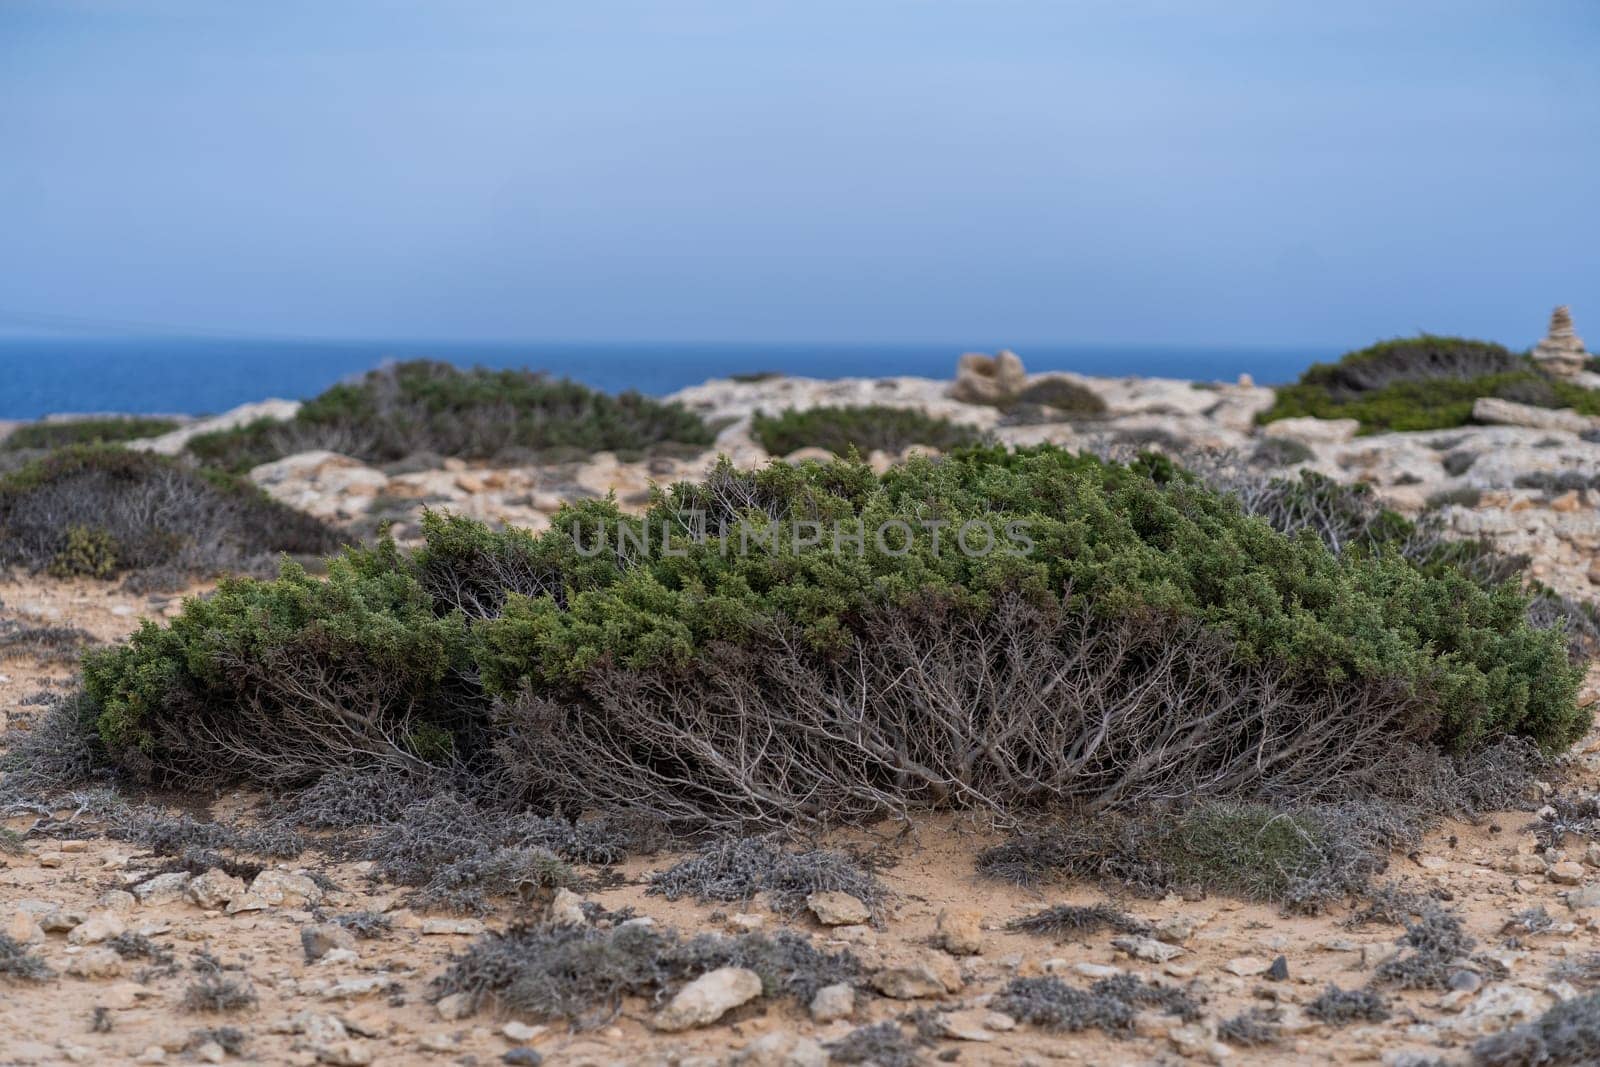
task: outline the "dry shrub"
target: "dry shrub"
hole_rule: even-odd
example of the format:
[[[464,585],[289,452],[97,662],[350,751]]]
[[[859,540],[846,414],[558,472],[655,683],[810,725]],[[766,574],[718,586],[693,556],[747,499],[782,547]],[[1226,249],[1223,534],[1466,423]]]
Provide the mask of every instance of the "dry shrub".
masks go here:
[[[807,895],[820,891],[840,891],[860,899],[880,921],[889,891],[869,870],[843,852],[829,849],[789,850],[773,837],[727,839],[651,876],[648,892],[676,900],[687,895],[703,901],[744,902],[763,892],[772,908],[797,914],[804,908]]]
[[[320,555],[336,550],[342,538],[324,523],[271,500],[250,483],[193,469],[168,458],[105,446],[64,448],[0,479],[0,565],[104,577],[117,573],[130,574],[130,589],[180,588],[196,578],[225,573],[270,573],[280,553]]]
[[[1600,993],[1591,993],[1555,1004],[1538,1019],[1481,1039],[1472,1048],[1472,1063],[1478,1067],[1580,1067],[1600,1062]]]
[[[29,951],[26,946],[7,935],[0,932],[0,977],[18,979],[28,981],[43,981],[53,977],[54,971],[40,958]]]
[[[1406,932],[1398,942],[1403,948],[1402,952],[1380,964],[1374,973],[1374,982],[1406,989],[1446,989],[1456,964],[1470,953],[1475,943],[1465,932],[1459,916],[1436,906],[1430,906],[1415,920],[1406,923]]]
[[[1073,803],[1099,809],[1198,794],[1278,793],[1305,798],[1379,788],[1395,769],[1397,738],[1415,730],[1425,703],[1404,685],[1377,682],[1330,687],[1245,657],[1198,625],[1166,619],[1101,619],[1082,611],[1045,609],[1009,595],[987,614],[964,613],[936,603],[875,610],[863,624],[876,637],[841,660],[818,656],[793,628],[772,626],[762,647],[712,647],[690,673],[601,669],[586,687],[592,701],[568,701],[529,692],[506,704],[499,753],[511,776],[532,797],[556,797],[576,807],[658,818],[677,831],[740,830],[906,817],[917,808],[967,808],[1001,816]]]
[[[1012,1016],[1021,1022],[1052,1030],[1072,1032],[1095,1028],[1114,1034],[1125,1035],[1131,1032],[1138,1009],[1121,997],[1077,989],[1054,977],[1014,978],[991,1003],[991,1007]]]
[[[830,1062],[850,1065],[861,1064],[876,1067],[916,1067],[924,1061],[917,1043],[906,1036],[899,1024],[892,1020],[885,1021],[858,1028],[826,1046]]]
[[[548,925],[515,927],[503,933],[490,933],[472,944],[430,985],[434,997],[467,993],[474,1011],[484,1008],[534,1018],[564,1018],[580,1029],[604,1025],[614,1018],[626,996],[639,996],[658,1004],[688,981],[724,966],[751,968],[762,978],[765,994],[807,1001],[823,986],[858,979],[861,965],[850,953],[824,954],[806,938],[788,931],[737,936],[703,935],[684,941],[674,932],[640,924],[625,924],[609,929]]]
[[[1149,932],[1149,925],[1106,903],[1087,906],[1062,904],[1049,907],[1006,922],[1007,930],[1064,939],[1068,936],[1084,936],[1108,928],[1131,934],[1144,934]]]
[[[97,643],[96,639],[86,631],[77,627],[49,625],[30,625],[14,619],[0,618],[0,657],[15,654],[28,655],[42,665],[75,663],[83,649]]]
[[[1276,1044],[1281,1038],[1281,1015],[1277,1009],[1252,1007],[1219,1023],[1217,1030],[1218,1037],[1227,1043],[1247,1047],[1258,1047]]]
[[[1379,994],[1367,989],[1345,990],[1330,984],[1325,990],[1307,1006],[1307,1013],[1314,1018],[1331,1025],[1342,1026],[1354,1022],[1382,1022],[1390,1016],[1390,1010],[1387,1001]]]

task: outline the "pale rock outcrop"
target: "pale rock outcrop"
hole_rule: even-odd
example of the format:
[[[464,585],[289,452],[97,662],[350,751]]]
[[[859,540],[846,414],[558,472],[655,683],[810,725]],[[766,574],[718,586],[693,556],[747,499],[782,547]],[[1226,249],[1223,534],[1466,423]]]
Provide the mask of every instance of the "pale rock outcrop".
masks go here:
[[[372,498],[387,488],[390,479],[385,474],[350,457],[322,449],[290,456],[258,466],[249,472],[250,479],[278,502],[324,519],[350,519],[365,511]]]
[[[1351,441],[1357,434],[1360,428],[1360,422],[1354,418],[1326,419],[1307,416],[1280,419],[1269,423],[1262,428],[1262,434],[1266,437],[1296,441],[1309,446],[1324,444],[1342,444]]]
[[[219,415],[196,420],[160,436],[127,441],[125,448],[165,455],[175,455],[183,451],[190,439],[201,434],[236,428],[261,420],[286,421],[293,418],[302,406],[299,402],[279,399],[269,399],[239,406]]]
[[[761,977],[749,969],[734,967],[722,967],[702,975],[681,989],[654,1019],[654,1026],[660,1031],[675,1032],[711,1024],[733,1009],[762,995]]]
[[[1579,414],[1571,409],[1555,409],[1517,403],[1493,397],[1480,397],[1474,403],[1472,417],[1480,422],[1580,433],[1600,428],[1600,417]]]

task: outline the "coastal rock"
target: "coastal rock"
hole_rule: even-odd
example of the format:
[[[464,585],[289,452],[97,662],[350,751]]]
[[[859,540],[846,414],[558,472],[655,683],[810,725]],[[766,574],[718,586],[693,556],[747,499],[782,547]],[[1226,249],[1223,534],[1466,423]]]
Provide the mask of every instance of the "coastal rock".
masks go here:
[[[964,403],[988,405],[1001,404],[1015,397],[1026,385],[1026,373],[1020,358],[1008,350],[1003,350],[992,357],[981,353],[965,353],[959,359],[956,379],[949,391],[950,398]]]
[[[873,986],[882,994],[893,999],[914,999],[939,996],[960,991],[963,985],[959,966],[952,957],[942,952],[931,950],[923,950],[911,954],[880,969],[872,977]]]
[[[1474,403],[1472,414],[1474,419],[1481,422],[1581,433],[1600,427],[1600,417],[1582,415],[1571,409],[1555,409],[1517,403],[1494,397],[1480,397]]]
[[[1311,446],[1319,444],[1342,444],[1353,440],[1360,428],[1359,420],[1351,418],[1326,419],[1307,416],[1277,419],[1262,428],[1262,436],[1296,441]]]
[[[350,457],[323,450],[295,454],[254,468],[249,473],[249,478],[279,502],[324,519],[350,518],[362,510],[371,499],[386,488],[389,482],[388,476]]]
[[[811,893],[806,899],[807,906],[820,923],[829,926],[853,925],[867,923],[871,917],[869,908],[855,896],[838,891],[827,890]]]

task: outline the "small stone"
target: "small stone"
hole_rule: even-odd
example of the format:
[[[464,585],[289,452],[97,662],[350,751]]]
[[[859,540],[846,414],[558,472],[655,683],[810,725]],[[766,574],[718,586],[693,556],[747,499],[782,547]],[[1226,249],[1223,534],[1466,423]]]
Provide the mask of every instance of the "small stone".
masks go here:
[[[1585,849],[1584,862],[1591,867],[1600,867],[1600,842],[1590,842]],[[1600,567],[1600,563],[1597,563],[1596,567]]]
[[[1231,959],[1224,965],[1224,969],[1230,973],[1242,977],[1251,977],[1263,974],[1268,971],[1271,965],[1268,960],[1258,957],[1246,956]]]
[[[467,993],[455,993],[443,997],[435,1003],[436,1010],[441,1019],[448,1021],[455,1021],[471,1015],[474,1011],[473,997]]]
[[[330,967],[358,962],[360,957],[356,950],[345,948],[328,950],[317,962],[317,966]]]
[[[354,950],[356,939],[353,933],[347,929],[334,923],[322,923],[304,927],[301,931],[301,942],[305,957],[309,961],[320,960],[334,950]]]
[[[1532,990],[1506,983],[1494,983],[1485,988],[1461,1013],[1458,1025],[1465,1030],[1476,1033],[1497,1032],[1514,1023],[1538,1018],[1549,1005],[1551,998]]]
[[[1015,1029],[1017,1022],[1011,1015],[996,1011],[986,1011],[983,1017],[983,1023],[986,1028],[999,1032],[1006,1032]]]
[[[433,918],[423,920],[419,932],[425,936],[457,935],[468,936],[481,935],[485,929],[484,922],[476,919],[458,919]]]
[[[830,1022],[850,1016],[854,1012],[855,990],[850,984],[838,983],[820,988],[814,995],[809,1005],[811,1017],[818,1022]]]
[[[1478,991],[1482,984],[1481,978],[1473,971],[1463,969],[1455,971],[1449,976],[1448,982],[1450,990],[1470,993]]]
[[[320,1046],[315,1049],[315,1055],[319,1062],[337,1067],[366,1067],[374,1062],[374,1053],[364,1041],[348,1039],[331,1044]]]
[[[68,934],[68,942],[75,945],[85,945],[96,944],[113,938],[125,932],[126,927],[121,918],[112,912],[94,912],[81,923],[71,929]]]
[[[760,996],[763,990],[760,976],[748,969],[735,967],[722,967],[705,974],[686,985],[654,1019],[656,1029],[668,1032],[676,1032],[713,1023],[729,1011]]]
[[[427,1051],[444,1053],[456,1051],[460,1044],[460,1039],[454,1034],[441,1032],[425,1035],[418,1040],[418,1046]]]
[[[219,910],[225,908],[235,897],[243,895],[246,891],[242,880],[219,869],[211,869],[191,880],[186,889],[188,899],[205,910]]]
[[[516,1067],[539,1067],[543,1062],[543,1057],[539,1052],[531,1048],[519,1047],[507,1051],[501,1057],[501,1062]]]
[[[503,1036],[509,1040],[521,1043],[529,1042],[541,1036],[549,1030],[549,1026],[539,1025],[530,1025],[516,1021],[506,1023],[501,1029]]]
[[[306,1011],[302,1011],[293,1017],[290,1023],[293,1032],[304,1035],[308,1043],[314,1046],[332,1045],[347,1039],[348,1035],[347,1029],[339,1017],[329,1014]]]
[[[121,914],[126,914],[134,908],[136,901],[134,894],[121,890],[108,890],[100,895],[95,902],[97,908]]]
[[[159,1064],[164,1062],[166,1058],[166,1049],[159,1045],[149,1045],[134,1059],[136,1064]]]
[[[1573,886],[1581,885],[1584,879],[1584,867],[1575,861],[1567,860],[1552,865],[1547,874],[1548,880],[1557,884]]]
[[[953,955],[962,956],[980,955],[982,950],[981,912],[972,909],[940,910],[936,922],[935,943]]]
[[[1098,980],[1117,977],[1124,973],[1122,969],[1113,965],[1101,964],[1085,961],[1077,961],[1069,964],[1068,968],[1074,973],[1082,977]],[[1045,963],[1044,968],[1047,973],[1055,973],[1058,968],[1051,966],[1057,963],[1067,962],[1052,960]]]
[[[149,906],[167,903],[181,899],[191,879],[191,875],[186,872],[171,872],[157,875],[131,887],[131,894],[142,904]]]
[[[963,985],[959,967],[955,960],[945,953],[933,950],[923,950],[912,954],[902,961],[889,964],[872,975],[873,986],[883,995],[896,999],[914,999],[940,996],[960,992]]]
[[[123,972],[124,962],[117,952],[109,948],[94,948],[71,957],[66,966],[66,972],[74,976],[88,978],[115,977]]]
[[[1159,940],[1174,944],[1182,944],[1190,939],[1200,924],[1197,920],[1185,916],[1175,915],[1167,917],[1156,923],[1152,930],[1153,935]]]
[[[583,898],[568,888],[560,888],[556,892],[551,904],[551,923],[562,926],[585,926],[589,922],[582,906]]]
[[[39,920],[41,928],[48,933],[57,933],[70,931],[83,922],[85,917],[83,913],[56,908],[46,912]]]
[[[200,1045],[195,1051],[196,1056],[204,1062],[216,1064],[223,1063],[227,1055],[226,1051],[221,1045],[214,1041],[207,1041]]]
[[[986,1017],[988,1013],[980,1009],[966,1009],[950,1012],[940,1013],[935,1017],[942,1035],[950,1039],[977,1042],[991,1042],[998,1036],[986,1024]]]
[[[237,914],[245,912],[266,910],[271,906],[268,901],[256,894],[245,890],[232,897],[227,904],[225,910],[227,914]]]
[[[5,934],[20,944],[36,944],[44,941],[47,937],[43,928],[29,913],[18,911],[13,913],[5,928]]]
[[[1113,946],[1133,957],[1148,962],[1165,963],[1183,954],[1185,950],[1179,947],[1147,937],[1135,935],[1114,937],[1111,942]]]
[[[728,917],[727,924],[729,929],[736,933],[748,933],[762,930],[766,924],[766,917],[758,913],[736,913]]]
[[[1290,976],[1286,956],[1280,954],[1274,961],[1266,973],[1268,979],[1274,981],[1285,981]]]
[[[851,895],[837,890],[812,892],[806,899],[807,906],[822,925],[835,926],[868,923],[871,917],[870,911],[862,901]]]
[[[759,1038],[730,1058],[729,1063],[735,1067],[828,1067],[829,1055],[814,1039],[785,1031],[775,1031]]]
[[[1169,1030],[1167,1036],[1174,1048],[1187,1057],[1196,1058],[1203,1058],[1214,1064],[1223,1063],[1233,1055],[1232,1050],[1226,1045],[1213,1039],[1208,1032],[1199,1026],[1183,1026]]]
[[[1566,902],[1570,910],[1579,911],[1600,908],[1600,884],[1591,883],[1569,890],[1565,895]]]

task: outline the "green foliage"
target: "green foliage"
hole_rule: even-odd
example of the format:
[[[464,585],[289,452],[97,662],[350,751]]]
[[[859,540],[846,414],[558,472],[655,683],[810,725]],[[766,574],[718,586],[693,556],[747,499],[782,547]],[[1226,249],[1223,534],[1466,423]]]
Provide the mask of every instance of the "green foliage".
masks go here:
[[[671,443],[699,446],[710,444],[714,433],[699,417],[676,405],[665,404],[631,391],[612,396],[571,381],[525,370],[460,369],[441,362],[411,361],[373,370],[357,382],[337,385],[304,404],[295,417],[285,422],[262,420],[235,429],[199,435],[189,441],[189,451],[207,464],[238,472],[306,449],[325,448],[374,463],[392,462],[418,452],[470,459],[509,459],[554,449],[641,451]]]
[[[108,577],[116,571],[119,547],[115,538],[103,528],[73,525],[65,529],[65,542],[47,567],[48,573],[56,577],[84,576],[98,578]]]
[[[1546,377],[1526,358],[1493,343],[1424,335],[1417,338],[1388,341],[1344,356],[1337,363],[1312,365],[1296,384],[1278,389],[1274,405],[1257,418],[1262,424],[1288,417],[1355,418],[1361,423],[1360,433],[1445,429],[1470,423],[1475,399],[1491,397],[1544,407],[1571,407],[1585,414],[1600,414],[1600,392]]]
[[[1194,679],[1215,656],[1233,671],[1277,672],[1298,701],[1345,693],[1349,705],[1404,709],[1381,726],[1395,741],[1468,749],[1502,735],[1524,735],[1555,751],[1582,735],[1589,717],[1574,705],[1580,673],[1567,663],[1560,635],[1526,625],[1523,599],[1509,586],[1485,589],[1449,564],[1421,570],[1394,552],[1335,554],[1310,533],[1286,537],[1157,456],[1125,466],[1046,447],[1013,451],[988,446],[910,462],[878,476],[860,462],[774,464],[754,472],[721,465],[704,480],[662,490],[644,516],[624,516],[607,500],[564,509],[546,533],[492,532],[466,519],[427,516],[424,548],[408,556],[389,543],[336,560],[325,582],[290,566],[276,582],[232,581],[164,627],[149,623],[124,646],[90,656],[85,679],[107,747],[172,773],[294,777],[365,761],[409,766],[442,758],[467,763],[504,755],[529,739],[576,737],[627,747],[640,739],[596,710],[618,697],[616,671],[660,694],[753,670],[827,670],[877,648],[891,624],[918,641],[970,627],[979,636],[1002,604],[1030,603],[1041,622],[1012,621],[1010,633],[1050,633],[1076,643],[1092,632],[1184,634]],[[988,554],[958,551],[958,532],[980,519],[997,540]],[[532,720],[490,723],[491,699],[534,701]],[[1270,867],[1300,838],[1275,824],[1258,839]],[[873,532],[888,522],[905,523],[913,537],[881,545]],[[664,749],[626,754],[664,775]],[[767,674],[768,699],[799,699]],[[1141,651],[1120,670],[1149,669]],[[836,548],[835,531],[865,531]]]
[[[36,449],[53,449],[72,445],[105,444],[161,435],[179,427],[181,423],[170,419],[129,416],[125,417],[95,418],[40,421],[19,426],[0,442],[0,447],[9,450]]]
[[[787,409],[775,417],[758,412],[752,419],[752,435],[769,454],[783,456],[805,447],[821,448],[842,456],[854,449],[864,456],[876,449],[897,454],[915,444],[945,451],[976,442],[982,437],[977,429],[914,409],[877,405]]]
[[[166,627],[147,620],[125,644],[87,654],[84,663],[85,692],[99,709],[98,733],[110,751],[140,765],[197,777],[240,772],[263,780],[305,776],[308,767],[351,769],[367,762],[409,766],[454,749],[453,739],[466,730],[463,694],[454,679],[470,662],[466,629],[459,615],[435,616],[430,599],[391,554],[354,552],[332,562],[327,580],[312,578],[298,565],[286,563],[278,580],[225,579],[211,598],[187,600],[183,612]]]

